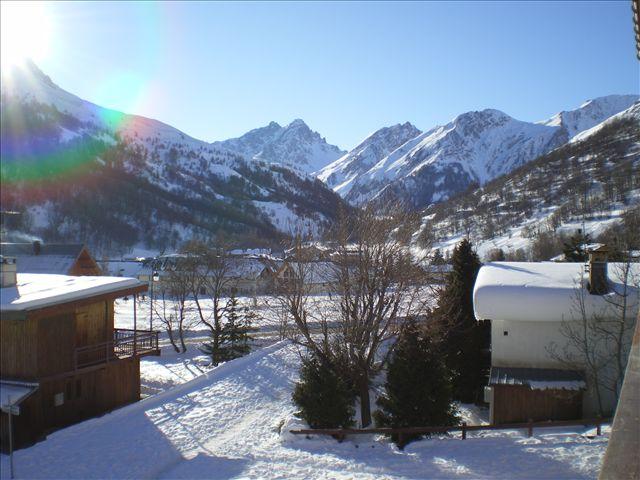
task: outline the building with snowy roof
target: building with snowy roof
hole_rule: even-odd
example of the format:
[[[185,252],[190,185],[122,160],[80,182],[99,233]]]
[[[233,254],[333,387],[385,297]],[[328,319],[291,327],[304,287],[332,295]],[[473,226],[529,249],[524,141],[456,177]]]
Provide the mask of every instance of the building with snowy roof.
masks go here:
[[[97,276],[76,276],[36,273],[20,273],[19,261],[9,257],[0,256],[2,267],[2,284],[0,290],[0,398],[2,414],[0,418],[0,441],[2,449],[8,449],[9,424],[16,447],[40,440],[49,431],[104,413],[125,404],[137,401],[140,395],[139,357],[143,355],[158,354],[158,332],[114,328],[114,299],[133,295],[134,318],[136,318],[136,295],[147,290],[147,285],[134,278]]]
[[[491,321],[491,372],[485,399],[491,403],[491,422],[496,423],[591,417],[598,414],[609,415],[615,410],[616,394],[601,385],[598,390],[592,374],[596,370],[588,368],[584,353],[570,337],[581,331],[581,326],[588,325],[584,340],[593,346],[592,351],[601,379],[614,378],[613,362],[609,355],[613,351],[612,338],[598,333],[598,328],[618,328],[624,318],[623,352],[629,350],[631,335],[638,311],[640,264],[606,263],[606,251],[598,249],[591,253],[589,263],[557,263],[495,262],[486,264],[480,269],[473,292],[474,311],[477,319]]]
[[[102,275],[102,271],[87,249],[83,244],[48,244],[35,241],[31,243],[1,243],[0,248],[1,255],[18,259],[18,273],[35,273],[69,275]]]

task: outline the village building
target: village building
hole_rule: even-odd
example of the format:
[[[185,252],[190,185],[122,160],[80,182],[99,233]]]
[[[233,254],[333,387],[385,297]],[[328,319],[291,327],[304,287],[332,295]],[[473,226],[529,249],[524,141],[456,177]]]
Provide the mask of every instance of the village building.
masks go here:
[[[114,299],[133,295],[134,320],[136,316],[136,295],[147,290],[147,285],[133,278],[97,276],[76,276],[36,273],[20,273],[19,260],[2,256],[2,285],[0,291],[0,401],[2,409],[0,420],[0,443],[3,450],[8,450],[9,424],[14,447],[27,445],[43,438],[48,432],[140,400],[140,356],[158,353],[158,332],[114,328]]]
[[[276,274],[278,283],[284,284],[291,279],[303,279],[304,283],[305,293],[315,295],[329,293],[336,288],[337,280],[337,265],[329,261],[319,261],[301,262],[285,261]]]
[[[484,265],[479,272],[474,289],[473,298],[476,319],[491,322],[491,372],[485,398],[490,404],[491,422],[497,424],[532,420],[569,419],[595,417],[601,410],[604,415],[611,415],[617,406],[615,392],[601,388],[599,392],[591,379],[584,357],[569,340],[567,333],[586,319],[596,318],[605,322],[621,315],[621,311],[613,306],[615,296],[624,291],[623,264],[606,263],[606,251],[591,251],[589,263],[555,263],[495,262]],[[631,342],[631,333],[638,310],[638,288],[634,281],[640,278],[640,264],[630,264],[631,273],[627,279],[626,318],[630,325],[624,339],[624,348],[629,349]],[[601,372],[604,378],[613,366],[608,364]],[[606,344],[602,351],[610,350]]]
[[[82,244],[48,244],[35,241],[31,243],[0,243],[0,251],[3,256],[17,259],[17,273],[34,273],[68,275],[80,276],[85,275],[103,275],[102,271],[86,247]]]
[[[233,294],[245,296],[254,296],[272,293],[275,287],[275,281],[276,275],[282,264],[282,260],[263,253],[258,254],[248,253],[230,253],[224,258],[225,265],[224,270],[225,282],[228,289],[227,295]],[[186,258],[186,254],[169,254],[135,264],[123,261],[107,262],[114,273],[119,269],[129,272],[141,281],[147,282],[156,293],[163,291],[169,295],[170,279],[174,273],[180,274],[181,268],[181,261]],[[212,282],[217,272],[208,272],[203,265],[201,275],[205,276],[210,275]],[[204,285],[201,294],[206,294]]]

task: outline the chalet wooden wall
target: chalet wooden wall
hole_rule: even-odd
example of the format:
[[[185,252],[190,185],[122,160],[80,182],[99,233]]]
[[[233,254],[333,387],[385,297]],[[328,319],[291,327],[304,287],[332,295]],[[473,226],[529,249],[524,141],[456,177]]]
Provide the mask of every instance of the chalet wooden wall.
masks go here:
[[[34,380],[37,376],[37,347],[38,335],[37,333],[38,325],[36,320],[29,319],[25,320],[14,320],[2,319],[0,322],[0,376],[7,378],[20,378],[26,380]]]
[[[533,390],[525,386],[494,385],[493,398],[493,414],[492,423],[496,424],[520,422],[525,422],[531,419],[535,421],[578,419],[582,417],[582,391],[552,389],[542,390]]]
[[[67,313],[58,316],[38,319],[37,351],[38,367],[38,371],[37,378],[39,378],[71,371],[74,367],[75,333],[75,317],[73,313]]]
[[[105,343],[113,341],[114,311],[114,300],[105,300],[85,305],[68,307],[51,316],[38,315],[17,320],[0,319],[0,375],[4,378],[37,381],[40,388],[21,404],[21,414],[14,418],[14,433],[15,445],[23,446],[35,442],[51,431],[104,413],[123,405],[137,401],[140,397],[140,369],[139,358],[116,359],[113,355],[113,345]],[[75,348],[96,345],[100,343],[109,347],[112,353],[106,356],[100,346],[96,359],[98,365],[76,371],[75,358]],[[7,449],[8,433],[7,414],[1,414],[0,419],[0,448]],[[55,405],[54,399],[57,394],[62,394],[64,401],[61,405]],[[109,362],[103,363],[108,358]]]
[[[18,447],[26,446],[44,438],[48,432],[100,415],[122,406],[140,400],[140,367],[139,358],[128,358],[111,362],[82,373],[41,381],[40,388],[21,405],[21,414],[13,418],[14,428],[14,444]],[[6,413],[1,415],[0,447],[6,452],[8,439],[8,421]],[[64,396],[64,404],[56,406],[53,399],[60,393]]]
[[[7,378],[30,380],[68,372],[74,369],[74,354],[75,348],[113,341],[112,335],[114,322],[114,312],[113,301],[109,300],[80,307],[71,311],[48,317],[13,320],[1,319],[0,324],[0,376]],[[100,354],[103,359],[105,355],[101,350]]]
[[[81,307],[75,310],[76,323],[75,327],[76,343],[76,347],[81,347],[89,345],[93,345],[113,340],[112,335],[113,328],[109,329],[107,302],[100,302]]]

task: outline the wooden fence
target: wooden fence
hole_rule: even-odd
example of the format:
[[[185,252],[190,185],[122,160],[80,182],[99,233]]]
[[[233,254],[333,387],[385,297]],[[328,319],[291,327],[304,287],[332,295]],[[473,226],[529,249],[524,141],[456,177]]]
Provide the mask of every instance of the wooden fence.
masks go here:
[[[493,425],[468,425],[464,423],[454,426],[415,427],[393,428],[349,429],[310,429],[290,430],[290,433],[298,435],[331,435],[339,441],[343,441],[347,435],[372,434],[397,435],[399,444],[403,444],[403,437],[409,435],[419,435],[437,433],[461,432],[461,439],[465,440],[468,432],[479,431],[504,430],[526,429],[529,437],[533,435],[533,428],[540,428],[558,427],[569,426],[596,426],[596,431],[597,435],[601,435],[601,425],[611,423],[611,418],[597,418],[593,419],[568,420],[558,421],[533,422]]]

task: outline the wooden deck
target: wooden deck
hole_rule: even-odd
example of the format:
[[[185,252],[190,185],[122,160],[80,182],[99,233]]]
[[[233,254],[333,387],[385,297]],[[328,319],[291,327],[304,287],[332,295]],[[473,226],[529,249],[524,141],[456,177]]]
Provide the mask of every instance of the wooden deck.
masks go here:
[[[74,358],[74,369],[76,370],[100,364],[119,360],[124,358],[150,356],[160,356],[160,351],[158,341],[159,331],[124,329],[114,329],[112,341],[99,343],[76,348]]]

